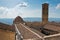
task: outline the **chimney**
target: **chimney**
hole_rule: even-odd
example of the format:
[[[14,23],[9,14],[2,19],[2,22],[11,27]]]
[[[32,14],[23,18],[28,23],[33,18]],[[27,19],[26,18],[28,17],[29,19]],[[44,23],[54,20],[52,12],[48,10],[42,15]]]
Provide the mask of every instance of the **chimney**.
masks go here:
[[[48,3],[44,3],[43,5],[42,3],[42,25],[46,25],[44,24],[48,23],[48,8],[49,4]]]

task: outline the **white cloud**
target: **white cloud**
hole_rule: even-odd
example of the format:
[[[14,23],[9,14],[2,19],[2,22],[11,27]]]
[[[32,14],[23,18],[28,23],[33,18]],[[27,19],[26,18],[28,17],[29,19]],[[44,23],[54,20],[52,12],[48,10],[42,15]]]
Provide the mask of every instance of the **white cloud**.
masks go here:
[[[57,3],[56,9],[60,9],[60,2],[58,5]]]
[[[9,10],[5,7],[0,7],[0,14],[6,13],[4,12],[7,10]]]
[[[24,11],[22,15],[22,17],[41,17],[41,13],[42,14],[40,9],[31,9],[33,10],[29,9],[31,10],[22,10]]]
[[[22,16],[22,11],[20,10],[24,7],[27,7],[28,6],[27,3],[23,2],[24,3],[21,3],[12,8],[2,7],[0,7],[0,18],[14,18],[19,15]]]
[[[8,9],[10,8],[5,8],[3,6],[0,12],[0,18],[13,18],[19,15],[20,14],[22,14],[17,10],[19,9],[12,8]],[[1,8],[1,7],[0,6],[0,8]]]
[[[28,4],[24,2],[20,4],[17,6],[23,7],[27,7],[28,5]]]
[[[0,12],[0,18],[15,18],[16,16],[27,17],[41,17],[41,10],[39,9],[31,9],[27,8],[29,7],[28,3],[24,2],[21,3],[16,5],[15,7],[11,8],[4,7],[0,7],[0,10],[3,10],[1,11]]]
[[[16,4],[16,8],[23,7],[27,7],[28,5],[28,3],[24,2],[21,3],[17,5]]]

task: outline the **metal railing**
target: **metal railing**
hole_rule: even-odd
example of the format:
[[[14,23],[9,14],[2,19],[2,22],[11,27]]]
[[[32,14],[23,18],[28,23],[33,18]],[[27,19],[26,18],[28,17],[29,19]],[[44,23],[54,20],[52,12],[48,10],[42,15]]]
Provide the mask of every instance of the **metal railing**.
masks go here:
[[[15,33],[16,31],[15,36],[15,40],[23,40],[23,37],[19,31],[16,25],[17,24],[13,24],[15,25]]]

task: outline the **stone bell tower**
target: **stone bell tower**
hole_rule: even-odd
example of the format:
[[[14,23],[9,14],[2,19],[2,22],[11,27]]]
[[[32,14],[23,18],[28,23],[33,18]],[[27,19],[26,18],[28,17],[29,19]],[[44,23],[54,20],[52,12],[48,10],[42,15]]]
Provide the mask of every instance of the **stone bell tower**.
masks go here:
[[[43,5],[42,3],[42,23],[44,26],[47,22],[48,24],[48,8],[49,4],[48,3],[44,3]]]

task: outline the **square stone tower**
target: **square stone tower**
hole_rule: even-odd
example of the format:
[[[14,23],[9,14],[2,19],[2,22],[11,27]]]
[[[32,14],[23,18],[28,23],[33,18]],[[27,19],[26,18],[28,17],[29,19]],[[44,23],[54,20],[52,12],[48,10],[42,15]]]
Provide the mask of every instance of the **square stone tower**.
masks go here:
[[[49,4],[48,3],[44,3],[43,5],[42,3],[42,25],[45,25],[48,21],[48,8]]]

